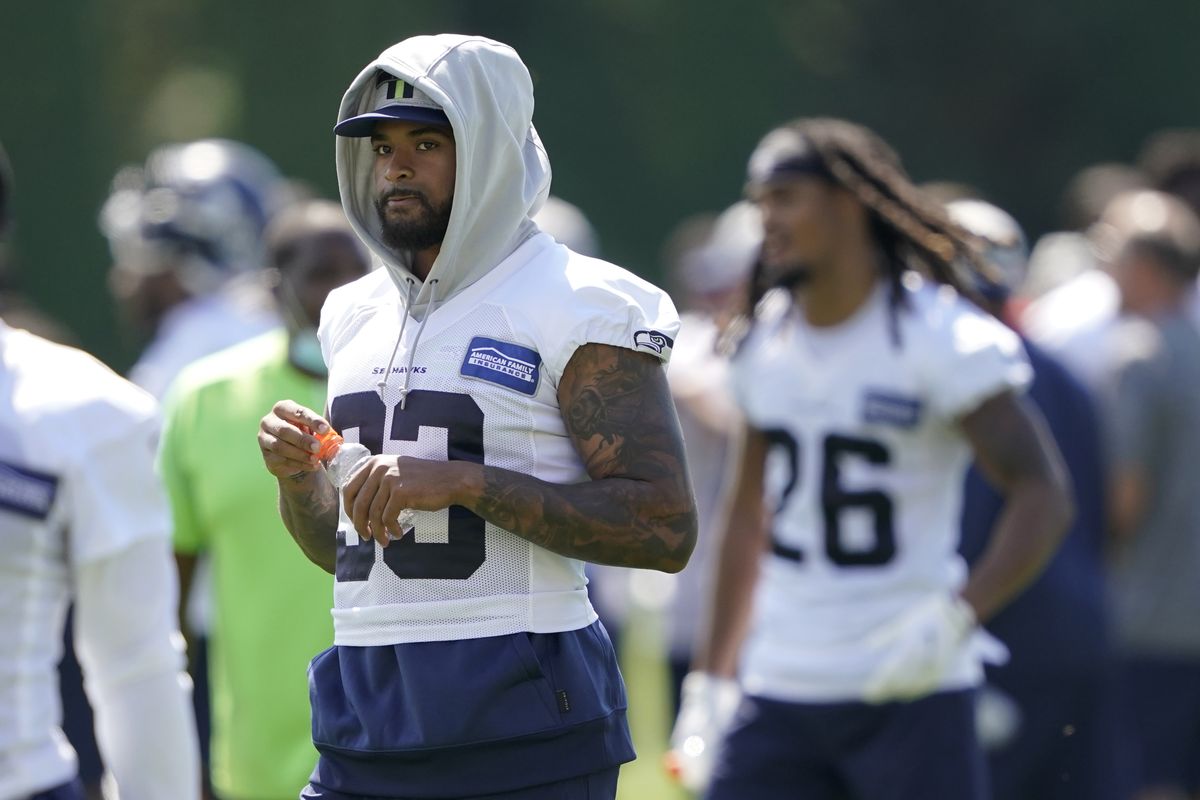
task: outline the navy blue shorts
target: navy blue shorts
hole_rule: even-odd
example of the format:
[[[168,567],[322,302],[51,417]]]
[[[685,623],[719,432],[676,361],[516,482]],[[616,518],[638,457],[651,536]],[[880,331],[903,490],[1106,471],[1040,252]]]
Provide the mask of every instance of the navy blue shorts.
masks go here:
[[[76,779],[68,783],[39,793],[30,797],[29,800],[85,800],[85,795],[82,780]]]
[[[542,786],[527,787],[513,791],[496,794],[479,795],[469,798],[461,798],[457,800],[612,800],[616,797],[619,769],[615,767],[604,771]],[[348,795],[316,787],[310,784],[300,795],[301,800],[381,800],[358,795]],[[398,800],[396,797],[385,800]]]
[[[373,647],[334,646],[315,657],[308,671],[313,712],[313,741],[320,755],[304,798],[473,798],[553,785],[613,770],[635,757],[625,716],[626,695],[611,643],[601,624],[574,631],[549,634],[526,633],[466,640]],[[590,778],[579,786],[590,792],[602,779]],[[575,793],[569,797],[605,796]]]
[[[749,697],[744,700],[727,738],[707,796],[709,800],[846,800],[857,798],[897,800],[986,800],[989,796],[984,759],[975,736],[973,690],[939,693],[913,702],[872,705],[861,703],[799,704]]]
[[[1174,787],[1191,792],[1200,789],[1200,663],[1147,658],[1125,659],[1121,669],[1122,730],[1126,736],[1126,746],[1135,759],[1133,770],[1138,788]]]
[[[1056,675],[1019,673],[1006,667],[988,671],[991,690],[1002,692],[1017,706],[1019,717],[1011,739],[986,750],[995,800],[1115,800],[1126,797],[1127,771],[1118,741],[1114,682],[1102,662],[1089,672],[1071,671]]]

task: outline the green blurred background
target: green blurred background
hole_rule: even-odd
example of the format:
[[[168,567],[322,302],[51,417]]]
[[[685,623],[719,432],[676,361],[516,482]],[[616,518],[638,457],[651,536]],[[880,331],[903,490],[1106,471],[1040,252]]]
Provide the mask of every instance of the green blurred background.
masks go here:
[[[690,213],[721,208],[738,197],[745,158],[760,135],[771,126],[796,115],[835,114],[865,122],[896,145],[915,178],[969,181],[1015,213],[1034,234],[1054,227],[1060,188],[1077,169],[1099,160],[1129,160],[1148,133],[1166,125],[1200,125],[1200,82],[1195,81],[1195,32],[1200,29],[1200,2],[1169,0],[1147,5],[1089,0],[1020,0],[952,4],[927,0],[574,0],[439,0],[433,3],[293,1],[285,4],[231,0],[77,0],[35,4],[6,0],[0,22],[0,139],[9,150],[17,176],[15,259],[21,283],[36,302],[68,324],[87,348],[120,370],[133,362],[135,344],[119,334],[104,281],[109,255],[94,222],[114,171],[162,142],[215,134],[248,141],[327,196],[335,196],[331,128],[342,91],[359,69],[386,46],[411,34],[447,30],[487,34],[515,45],[534,74],[538,104],[535,119],[555,166],[554,191],[581,206],[593,218],[608,258],[657,278],[660,243],[671,226]]]
[[[838,114],[870,125],[896,146],[917,180],[949,179],[971,183],[1014,213],[1034,235],[1057,227],[1059,194],[1072,173],[1099,160],[1131,160],[1147,134],[1164,126],[1200,126],[1200,82],[1194,80],[1200,1],[1166,0],[1151,5],[1099,0],[1011,0],[1005,3],[874,0],[440,0],[431,3],[294,0],[286,4],[227,0],[76,0],[35,4],[5,0],[0,17],[0,135],[18,178],[13,256],[19,282],[36,303],[71,327],[82,345],[121,371],[133,363],[137,344],[120,333],[105,283],[109,254],[95,222],[114,172],[164,142],[219,135],[248,141],[325,196],[336,197],[331,127],[342,92],[362,66],[388,45],[409,35],[448,30],[489,35],[515,45],[533,73],[538,103],[535,120],[555,167],[554,191],[590,214],[609,258],[652,278],[661,278],[660,247],[671,226],[692,213],[719,209],[738,198],[746,156],[769,127],[797,115]],[[625,659],[642,759],[623,774],[623,798],[670,797],[658,765],[668,715],[658,616],[643,608],[627,631]]]

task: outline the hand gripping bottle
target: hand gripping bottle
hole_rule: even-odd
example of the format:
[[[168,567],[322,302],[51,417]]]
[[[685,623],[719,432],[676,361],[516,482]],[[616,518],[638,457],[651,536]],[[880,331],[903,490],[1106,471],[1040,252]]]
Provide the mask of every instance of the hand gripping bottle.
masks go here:
[[[340,493],[358,470],[372,454],[364,445],[352,442],[346,443],[341,435],[331,428],[326,433],[317,437],[321,445],[317,455],[324,466],[328,477],[331,482]],[[407,534],[414,526],[414,512],[410,509],[403,509],[398,516],[399,527]],[[388,538],[393,540],[397,538],[389,531]]]
[[[317,437],[321,447],[317,454],[318,458],[325,467],[327,476],[333,485],[340,491],[342,490],[356,471],[371,454],[365,446],[357,443],[346,443],[341,435],[331,428],[326,433]]]

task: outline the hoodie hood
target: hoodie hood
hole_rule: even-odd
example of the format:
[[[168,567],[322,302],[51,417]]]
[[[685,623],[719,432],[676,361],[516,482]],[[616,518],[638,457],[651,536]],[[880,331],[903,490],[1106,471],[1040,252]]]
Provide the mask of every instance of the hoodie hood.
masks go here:
[[[446,234],[425,285],[410,271],[412,253],[398,252],[384,244],[374,204],[373,157],[369,139],[336,137],[336,166],[342,205],[354,229],[392,278],[414,317],[422,318],[428,305],[431,281],[436,279],[438,304],[453,296],[490,271],[538,229],[529,218],[541,208],[549,192],[551,171],[547,154],[532,124],[534,102],[530,73],[512,47],[483,37],[444,34],[410,38],[389,48],[359,73],[342,98],[338,122],[371,110],[379,71],[409,82],[441,106],[453,129],[456,151],[456,180],[452,209]]]

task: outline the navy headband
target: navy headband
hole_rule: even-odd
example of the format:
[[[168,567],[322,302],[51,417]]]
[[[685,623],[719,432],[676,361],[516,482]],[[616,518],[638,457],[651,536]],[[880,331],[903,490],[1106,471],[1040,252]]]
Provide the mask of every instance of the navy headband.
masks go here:
[[[748,165],[748,181],[751,185],[768,183],[777,180],[806,176],[816,177],[833,182],[833,176],[813,145],[800,133],[787,129],[779,129],[767,135],[752,155]]]

